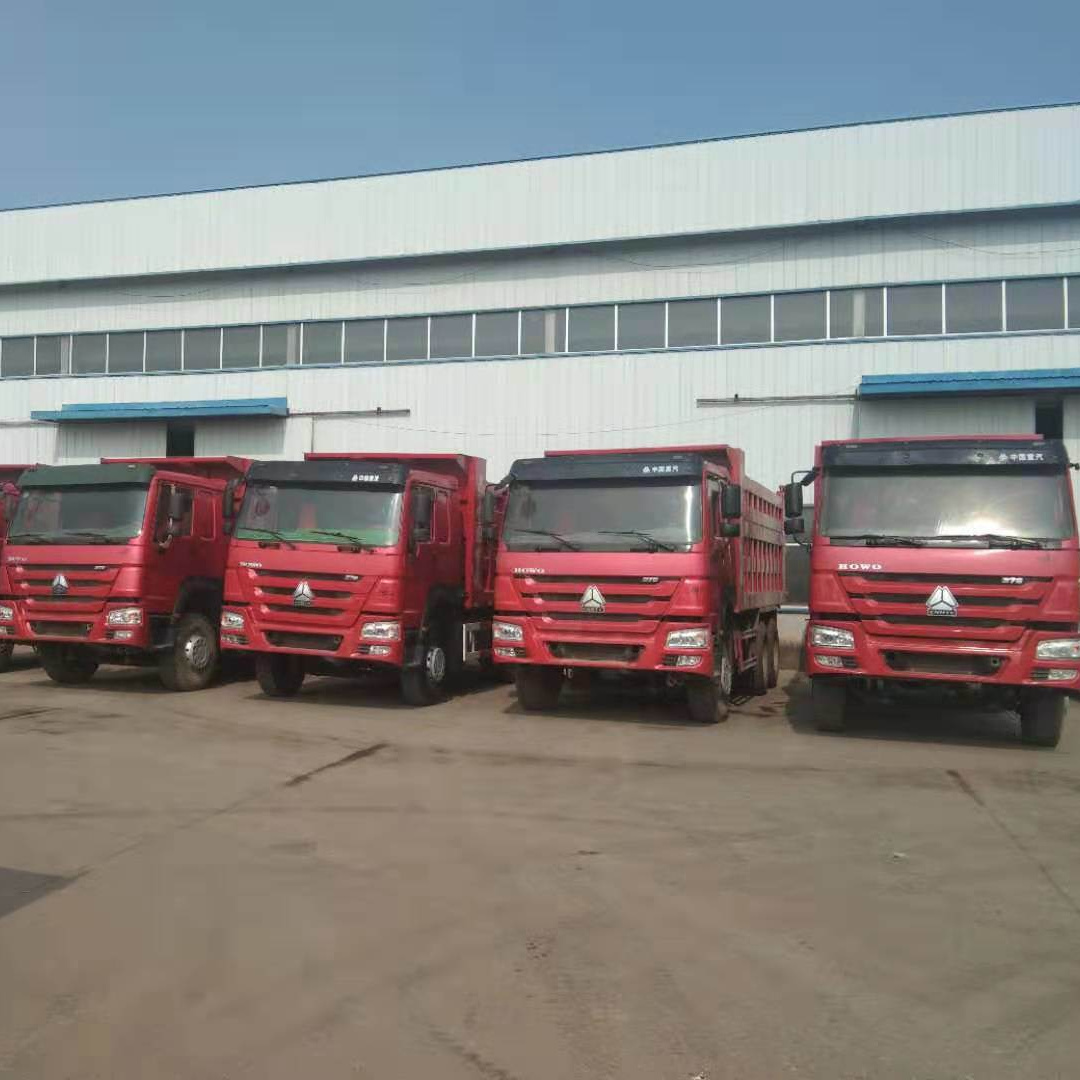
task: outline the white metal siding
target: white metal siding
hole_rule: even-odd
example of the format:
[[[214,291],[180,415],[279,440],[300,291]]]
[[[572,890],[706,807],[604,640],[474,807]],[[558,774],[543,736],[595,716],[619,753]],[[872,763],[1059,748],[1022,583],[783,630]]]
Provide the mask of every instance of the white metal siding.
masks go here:
[[[500,250],[1002,208],[1066,204],[1080,201],[1080,107],[1070,106],[866,125],[451,170],[15,211],[0,214],[0,283],[70,280]]]

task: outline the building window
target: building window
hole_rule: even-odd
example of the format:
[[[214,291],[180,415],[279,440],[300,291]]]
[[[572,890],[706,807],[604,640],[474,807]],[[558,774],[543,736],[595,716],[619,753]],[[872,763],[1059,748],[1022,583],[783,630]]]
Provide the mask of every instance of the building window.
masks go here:
[[[570,308],[569,349],[574,352],[611,351],[615,346],[615,305],[598,305]]]
[[[721,344],[733,344],[767,342],[771,340],[771,298],[766,296],[722,298],[721,303]]]
[[[546,353],[565,353],[566,311],[565,307],[547,310],[529,310],[521,312],[521,350],[523,354]]]
[[[950,284],[946,285],[946,333],[957,333],[996,332],[1002,330],[1002,292],[999,281]]]
[[[108,362],[108,373],[134,373],[143,371],[144,334],[139,333],[109,333]]]
[[[319,322],[317,323],[305,323],[303,327],[303,343],[302,364],[340,364],[342,357],[342,322]]]
[[[260,332],[258,326],[246,326],[242,327],[224,327],[222,346],[222,367],[227,368],[255,368],[259,367]]]
[[[344,363],[363,363],[384,362],[384,330],[385,320],[380,319],[348,321],[344,325]]]
[[[299,350],[300,330],[297,324],[277,324],[262,326],[262,346],[261,367],[278,367],[297,364],[299,360]]]
[[[1049,439],[1061,439],[1063,435],[1064,424],[1063,419],[1063,403],[1061,399],[1036,402],[1035,407],[1035,433]]]
[[[184,331],[183,366],[185,370],[202,370],[215,369],[220,366],[221,334],[220,329],[197,329]]]
[[[1064,327],[1064,294],[1061,277],[1008,281],[1006,285],[1006,309],[1007,329],[1011,331],[1022,331],[1046,329],[1059,329]]]
[[[428,354],[428,318],[399,318],[387,320],[387,345],[386,352],[388,361],[400,361],[426,359]]]
[[[826,338],[826,294],[822,292],[776,294],[774,304],[774,341],[818,340]]]
[[[919,285],[913,286],[889,287],[887,295],[887,335],[940,335],[942,331],[942,290],[940,285]]]
[[[618,304],[618,346],[619,350],[665,348],[665,303]]]
[[[149,331],[146,336],[146,372],[177,371],[181,369],[181,331]]]
[[[668,303],[668,347],[680,347],[717,344],[717,321],[718,301],[714,299],[705,300],[673,301]]]
[[[195,457],[195,426],[193,422],[179,420],[177,421],[168,421],[166,425],[166,445],[165,456],[170,457]]]
[[[1080,329],[1080,277],[1070,277],[1068,281],[1068,324],[1070,328]]]
[[[884,336],[884,290],[880,288],[830,290],[830,338],[862,338]]]
[[[431,338],[430,357],[435,358],[466,358],[472,356],[472,315],[454,315],[433,317],[431,321]]]
[[[33,376],[34,372],[34,338],[29,336],[24,338],[9,338],[4,340],[0,357],[0,372],[5,377]]]
[[[475,355],[479,357],[512,356],[518,353],[518,323],[519,319],[517,311],[477,314],[475,329]]]
[[[104,374],[106,370],[106,351],[107,347],[105,334],[74,335],[72,345],[72,372],[76,374]]]
[[[40,337],[36,338],[36,374],[40,376],[56,375],[70,371],[70,338],[65,335]]]

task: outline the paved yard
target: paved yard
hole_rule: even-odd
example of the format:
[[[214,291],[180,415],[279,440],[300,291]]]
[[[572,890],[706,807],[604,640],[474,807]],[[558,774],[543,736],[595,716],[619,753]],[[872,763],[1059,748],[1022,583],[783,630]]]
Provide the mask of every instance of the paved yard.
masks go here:
[[[56,688],[34,667],[0,676],[0,1076],[80,1080],[374,1078],[453,1080],[858,1078],[1074,1078],[1080,1048],[1080,720],[1072,719],[1058,752],[1021,749],[1008,717],[875,713],[841,738],[812,733],[800,681],[744,705],[724,727],[687,727],[676,708],[627,698],[571,699],[552,717],[522,716],[507,685],[478,685],[442,707],[408,712],[389,689],[312,679],[296,702],[266,702],[251,682],[236,681],[197,695],[167,695],[149,673],[105,669],[87,689]]]

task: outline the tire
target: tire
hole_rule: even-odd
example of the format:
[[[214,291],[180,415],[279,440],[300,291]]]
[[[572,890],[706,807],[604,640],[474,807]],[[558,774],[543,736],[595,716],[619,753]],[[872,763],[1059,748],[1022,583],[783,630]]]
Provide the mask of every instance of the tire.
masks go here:
[[[97,670],[99,664],[84,647],[52,643],[38,643],[37,650],[41,665],[50,679],[60,685],[79,685],[88,682]]]
[[[754,640],[755,663],[751,673],[751,683],[753,691],[756,695],[764,695],[769,687],[768,659],[767,655],[768,643],[768,635],[766,623],[762,619],[756,628]]]
[[[415,707],[426,707],[444,699],[450,671],[446,649],[446,638],[443,625],[437,623],[430,626],[424,635],[420,662],[417,666],[404,668],[401,675],[401,693],[406,704]]]
[[[217,632],[211,621],[199,613],[189,613],[181,617],[177,625],[173,645],[159,658],[159,672],[162,683],[169,691],[188,692],[204,689],[212,682],[218,672],[220,653]]]
[[[693,722],[701,724],[717,724],[726,720],[730,712],[730,702],[734,678],[734,655],[733,642],[730,635],[723,635],[720,641],[715,662],[716,672],[710,677],[689,677],[686,686],[688,715]]]
[[[1027,691],[1021,698],[1019,710],[1022,742],[1028,745],[1052,748],[1057,746],[1060,739],[1067,703],[1065,694],[1051,691]]]
[[[10,670],[14,647],[14,642],[0,642],[0,673]]]
[[[284,654],[260,654],[256,656],[255,665],[256,677],[261,690],[267,697],[282,698],[294,696],[301,689],[305,676],[303,657]]]
[[[539,665],[522,665],[515,668],[515,681],[519,703],[526,712],[551,711],[557,707],[563,681],[562,671],[558,668]]]
[[[781,667],[780,644],[777,619],[774,617],[769,620],[767,624],[766,644],[767,670],[766,684],[768,689],[773,689],[778,685]]]
[[[845,731],[848,692],[848,688],[845,681],[836,681],[820,678],[811,678],[811,709],[814,726],[820,732],[838,733]]]

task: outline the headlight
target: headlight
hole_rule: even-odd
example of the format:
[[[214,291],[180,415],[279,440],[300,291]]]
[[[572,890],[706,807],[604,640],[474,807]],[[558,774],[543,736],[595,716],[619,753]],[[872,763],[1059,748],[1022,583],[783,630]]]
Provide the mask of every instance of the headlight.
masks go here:
[[[229,630],[243,629],[245,624],[244,616],[240,613],[232,611],[223,611],[220,620],[220,625],[222,629]]]
[[[369,622],[362,626],[361,637],[365,639],[392,640],[398,640],[400,636],[400,623],[387,621],[388,622]]]
[[[108,612],[106,619],[107,624],[113,626],[133,626],[142,624],[142,609],[137,607],[114,609]]]
[[[813,646],[838,649],[853,649],[855,645],[854,636],[852,632],[848,630],[829,626],[820,626],[814,625],[811,630],[811,642]]]
[[[1072,638],[1070,639],[1059,639],[1040,641],[1037,646],[1036,653],[1036,659],[1057,660],[1080,660],[1080,639]]]
[[[522,625],[498,621],[493,622],[493,637],[498,640],[517,642],[523,642],[524,638],[524,631]]]
[[[709,644],[709,631],[703,627],[696,629],[682,629],[669,632],[666,639],[666,648],[683,648],[706,649]]]
[[[0,605],[0,623],[10,623],[14,622],[14,608],[8,605]]]

